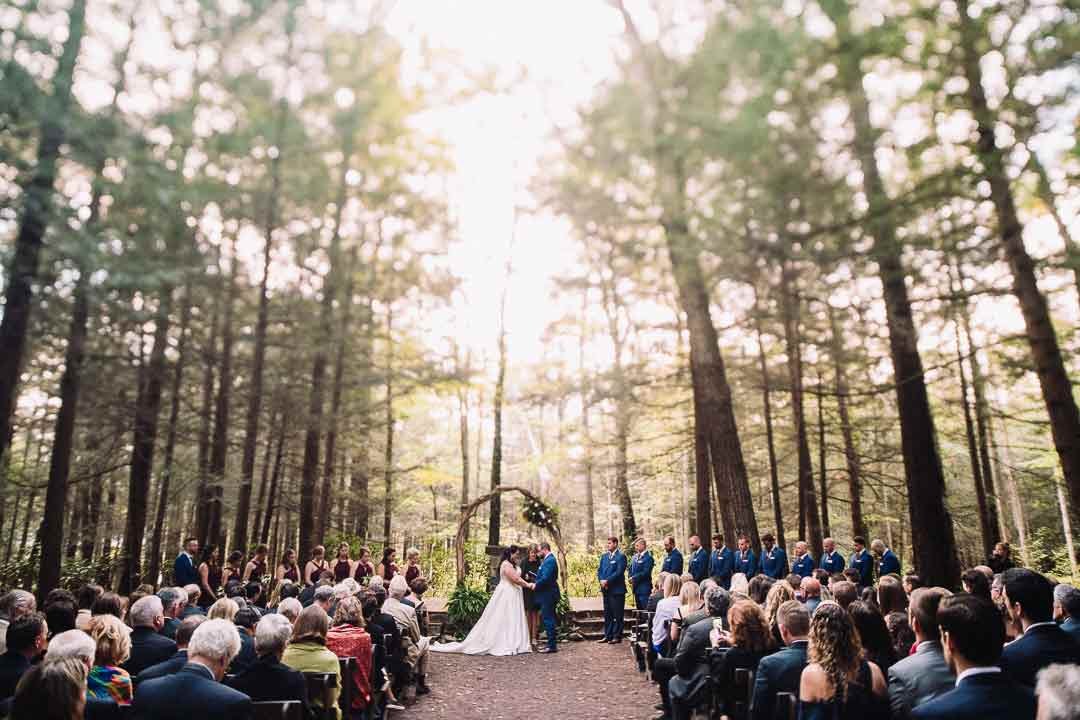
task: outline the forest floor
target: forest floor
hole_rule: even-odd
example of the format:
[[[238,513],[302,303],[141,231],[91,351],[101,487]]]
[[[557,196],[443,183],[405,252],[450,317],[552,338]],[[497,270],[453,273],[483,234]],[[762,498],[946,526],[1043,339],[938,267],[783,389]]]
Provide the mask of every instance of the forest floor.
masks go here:
[[[429,684],[433,691],[405,711],[391,716],[413,720],[509,720],[545,718],[604,720],[645,720],[656,715],[655,705],[660,699],[655,687],[638,673],[627,643],[607,645],[590,642],[569,642],[560,645],[559,652],[553,655],[535,653],[509,657],[472,656],[432,653],[429,662]]]

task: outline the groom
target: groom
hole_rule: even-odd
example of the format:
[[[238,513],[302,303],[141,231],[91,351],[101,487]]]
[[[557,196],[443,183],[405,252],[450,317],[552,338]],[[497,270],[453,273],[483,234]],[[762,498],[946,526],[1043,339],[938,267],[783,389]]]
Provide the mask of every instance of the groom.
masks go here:
[[[558,576],[558,565],[552,552],[549,543],[543,541],[539,546],[539,554],[543,558],[535,580],[533,596],[535,606],[540,609],[548,644],[546,648],[540,650],[541,653],[552,653],[557,652],[557,632],[555,610],[560,594],[557,580]]]

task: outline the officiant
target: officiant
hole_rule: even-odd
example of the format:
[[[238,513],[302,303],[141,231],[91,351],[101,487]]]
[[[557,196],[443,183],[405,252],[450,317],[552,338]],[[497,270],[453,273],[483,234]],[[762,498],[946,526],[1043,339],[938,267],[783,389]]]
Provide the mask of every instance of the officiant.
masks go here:
[[[619,548],[619,539],[611,535],[607,541],[607,552],[602,555],[599,562],[598,575],[603,599],[604,619],[604,636],[598,643],[620,643],[623,639],[623,628],[626,588],[625,580],[626,558]]]

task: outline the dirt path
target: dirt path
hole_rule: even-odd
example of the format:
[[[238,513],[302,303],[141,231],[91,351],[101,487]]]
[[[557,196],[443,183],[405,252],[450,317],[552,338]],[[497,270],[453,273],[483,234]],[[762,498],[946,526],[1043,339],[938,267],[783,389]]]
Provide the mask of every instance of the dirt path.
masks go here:
[[[405,720],[544,720],[549,718],[593,720],[646,720],[657,714],[654,706],[660,699],[654,688],[637,672],[628,644],[606,645],[589,642],[572,642],[561,645],[556,655],[532,654],[501,658],[432,653],[428,681],[434,691],[403,713],[390,715]]]

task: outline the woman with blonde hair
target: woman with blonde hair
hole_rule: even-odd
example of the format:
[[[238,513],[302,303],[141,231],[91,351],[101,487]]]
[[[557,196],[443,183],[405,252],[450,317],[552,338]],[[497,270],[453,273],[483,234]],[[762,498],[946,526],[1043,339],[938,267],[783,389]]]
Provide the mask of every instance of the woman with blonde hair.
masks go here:
[[[799,695],[802,717],[806,720],[859,720],[863,718],[888,717],[887,688],[883,673],[877,665],[862,658],[862,647],[858,632],[848,612],[836,602],[824,602],[818,606],[811,620],[808,649],[808,664],[801,676]]]
[[[420,552],[416,547],[411,547],[406,550],[406,563],[405,578],[407,583],[411,586],[412,582],[422,574],[420,564]]]
[[[700,587],[697,582],[691,581],[682,583],[679,595],[680,606],[674,610],[670,625],[670,636],[672,645],[677,646],[684,621],[691,614],[701,610],[703,603]]]
[[[672,574],[664,579],[663,590],[664,598],[658,602],[656,612],[654,616],[652,630],[652,640],[655,652],[664,656],[664,648],[668,645],[669,631],[665,624],[669,622],[674,616],[675,610],[681,606],[680,594],[682,583],[680,576]]]
[[[767,618],[773,643],[778,647],[782,647],[784,643],[780,635],[777,619],[779,608],[784,602],[796,599],[794,591],[788,583],[782,582],[775,584],[769,589],[764,606],[764,611]]]
[[[87,631],[96,646],[94,662],[87,679],[87,691],[88,695],[105,700],[111,700],[120,705],[129,705],[133,698],[133,684],[129,673],[119,666],[129,659],[131,648],[129,631],[121,620],[112,615],[98,615],[91,618]]]
[[[239,610],[239,606],[236,601],[230,598],[220,598],[209,609],[207,615],[207,619],[224,619],[233,622],[237,613]]]
[[[735,573],[732,577],[730,585],[730,593],[734,596],[732,600],[738,600],[749,599],[749,581],[744,573]]]
[[[335,676],[334,689],[330,697],[335,718],[341,719],[341,711],[337,703],[341,687],[340,666],[338,657],[326,647],[330,621],[329,616],[317,605],[312,605],[302,610],[293,627],[292,638],[282,657],[282,662],[295,670],[307,673],[326,673]],[[311,704],[317,708],[323,708],[323,698],[311,698]]]
[[[48,659],[30,668],[20,680],[13,699],[10,717],[14,720],[82,720],[87,698],[87,667],[81,659],[73,657],[64,657],[55,659]]]

